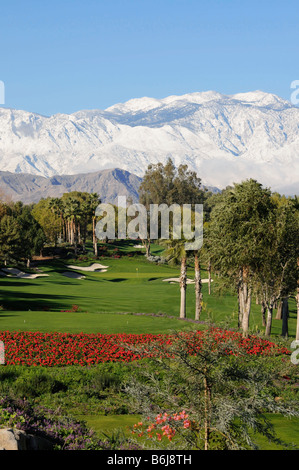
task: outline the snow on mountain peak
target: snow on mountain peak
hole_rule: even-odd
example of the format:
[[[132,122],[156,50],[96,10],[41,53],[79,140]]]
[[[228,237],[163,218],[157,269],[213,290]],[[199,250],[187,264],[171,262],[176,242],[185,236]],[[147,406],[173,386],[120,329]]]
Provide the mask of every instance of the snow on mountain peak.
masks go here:
[[[270,107],[276,109],[281,109],[286,108],[292,106],[290,102],[283,99],[274,94],[268,93],[258,90],[254,92],[240,93],[231,96],[231,98],[257,106],[261,106]]]
[[[160,99],[146,97],[133,99],[110,107],[104,110],[83,110],[69,115],[59,114],[48,117],[23,111],[0,108],[0,170],[38,174],[49,177],[54,175],[84,173],[117,167],[142,176],[149,163],[165,162],[170,156],[176,165],[186,162],[191,169],[197,171],[205,184],[221,188],[233,182],[252,177],[275,189],[299,186],[299,108],[273,94],[257,91],[225,95],[211,90],[170,96]]]

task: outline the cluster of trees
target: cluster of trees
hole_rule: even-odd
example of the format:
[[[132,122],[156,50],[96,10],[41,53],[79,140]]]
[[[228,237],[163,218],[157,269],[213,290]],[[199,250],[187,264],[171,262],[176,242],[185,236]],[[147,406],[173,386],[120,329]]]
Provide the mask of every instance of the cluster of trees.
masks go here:
[[[33,255],[40,253],[46,240],[44,232],[42,228],[32,214],[31,208],[19,202],[15,203],[6,203],[0,202],[0,263],[6,265],[13,260],[26,261],[29,268],[30,264],[30,261]]]
[[[98,193],[91,193],[74,191],[72,192],[63,194],[62,198],[49,198],[40,200],[32,209],[33,215],[43,228],[48,241],[54,243],[58,240],[63,243],[67,243],[73,246],[77,254],[79,244],[84,252],[87,238],[91,231],[95,255],[97,255],[97,242],[95,233],[96,219],[95,212],[97,207],[100,203],[100,199]]]
[[[28,267],[33,256],[40,255],[46,243],[56,245],[58,241],[72,245],[76,254],[80,245],[84,253],[87,237],[92,236],[95,254],[97,255],[97,242],[95,234],[95,228],[96,220],[95,211],[100,201],[99,197],[96,193],[73,192],[64,194],[61,198],[53,198],[41,199],[37,204],[25,205],[20,202],[15,203],[7,201],[0,202],[0,263],[5,265],[12,262],[26,262]]]
[[[288,299],[296,290],[298,279],[299,245],[299,213],[298,198],[285,198],[277,194],[273,194],[256,181],[251,179],[227,189],[217,196],[217,202],[212,210],[206,233],[206,250],[215,272],[227,277],[234,286],[238,295],[239,313],[239,325],[246,336],[248,332],[251,304],[253,295],[261,306],[266,336],[270,336],[274,308],[280,302],[282,303],[283,335],[287,336]]]
[[[169,262],[181,264],[180,282],[181,294],[180,317],[186,318],[187,265],[194,264],[195,271],[195,292],[196,298],[195,319],[199,319],[201,314],[203,299],[201,288],[201,262],[207,266],[209,277],[209,294],[211,290],[211,270],[234,288],[238,296],[239,314],[238,323],[243,332],[244,336],[248,336],[251,307],[253,296],[261,306],[265,336],[270,336],[274,308],[280,304],[279,313],[282,317],[282,336],[288,336],[288,298],[295,294],[299,310],[299,204],[298,197],[288,198],[272,192],[253,179],[228,187],[220,193],[213,195],[201,187],[201,180],[183,164],[177,170],[170,159],[165,166],[161,164],[149,166],[140,189],[140,200],[149,208],[151,204],[189,204],[202,203],[204,210],[204,242],[201,250],[193,252],[185,250],[185,239],[164,241],[167,247],[166,254]],[[296,338],[299,339],[299,321]]]

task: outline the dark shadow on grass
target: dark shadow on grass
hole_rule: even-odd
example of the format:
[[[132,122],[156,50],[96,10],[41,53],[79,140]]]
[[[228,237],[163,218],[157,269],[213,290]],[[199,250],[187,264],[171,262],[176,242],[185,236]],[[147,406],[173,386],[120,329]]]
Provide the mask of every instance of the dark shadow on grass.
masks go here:
[[[107,279],[108,282],[122,282],[128,280],[125,278],[116,278],[112,279]]]
[[[1,319],[1,318],[6,317],[15,317],[19,315],[16,315],[4,314],[0,313],[0,321]]]
[[[27,287],[28,285],[32,286],[36,286],[40,284],[38,284],[29,280],[26,282],[26,281],[20,279],[19,281],[11,280],[14,278],[7,278],[8,282],[9,283],[4,282],[0,282],[0,287]],[[29,281],[31,282],[29,283],[28,281]]]
[[[60,295],[23,293],[5,292],[2,289],[1,294],[1,300],[3,307],[5,311],[29,311],[27,310],[36,311],[48,311],[60,309],[64,309],[68,308],[72,303],[72,296]],[[68,303],[65,302],[69,299]],[[16,300],[16,294],[18,297]]]

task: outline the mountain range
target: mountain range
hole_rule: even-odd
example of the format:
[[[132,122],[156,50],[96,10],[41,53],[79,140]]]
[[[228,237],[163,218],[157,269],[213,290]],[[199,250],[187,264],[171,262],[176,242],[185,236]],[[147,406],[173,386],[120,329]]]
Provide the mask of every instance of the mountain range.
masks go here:
[[[273,190],[289,195],[298,194],[299,180],[299,108],[276,95],[259,91],[226,95],[212,91],[206,91],[159,99],[144,97],[117,104],[104,110],[91,110],[79,111],[72,114],[58,114],[48,117],[30,112],[0,107],[0,170],[4,172],[35,175],[49,180],[45,185],[55,186],[50,183],[52,178],[80,175],[95,174],[86,178],[86,188],[99,172],[115,169],[124,170],[140,178],[150,163],[165,162],[170,156],[176,166],[184,162],[201,177],[204,185],[222,188],[234,182],[239,182],[249,177],[254,178]],[[108,173],[103,173],[111,178],[112,172]],[[4,177],[1,173],[1,186]]]
[[[102,203],[118,204],[118,196],[125,196],[134,202],[138,202],[138,190],[141,182],[141,178],[122,169],[108,169],[98,172],[89,173],[74,175],[57,175],[47,178],[42,176],[22,173],[0,172],[0,187],[4,197],[9,200],[15,201],[21,201],[26,204],[34,203],[38,202],[41,198],[54,197],[59,197],[68,192],[75,191],[79,191],[99,194]]]

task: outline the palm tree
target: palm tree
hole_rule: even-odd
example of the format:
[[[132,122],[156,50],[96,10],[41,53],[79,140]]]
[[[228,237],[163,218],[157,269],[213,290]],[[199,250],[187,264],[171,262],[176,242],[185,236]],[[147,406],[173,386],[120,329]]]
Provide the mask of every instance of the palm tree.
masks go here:
[[[180,264],[180,318],[186,318],[186,299],[187,277],[187,259],[188,255],[185,249],[185,240],[168,240],[163,243],[167,246],[165,254],[167,260],[170,264],[175,265]]]
[[[68,240],[70,244],[75,246],[75,254],[77,254],[78,231],[78,226],[77,222],[80,214],[80,204],[78,200],[72,197],[70,197],[65,200],[64,207],[64,213],[66,218],[68,222],[68,234],[69,240]]]
[[[63,213],[63,203],[61,199],[59,198],[51,198],[48,203],[49,207],[54,214],[60,217],[60,234],[59,238],[61,239],[64,226]],[[55,245],[56,243],[56,238],[55,240]]]
[[[90,214],[92,217],[92,221],[93,241],[94,253],[96,257],[98,253],[97,243],[96,230],[96,217],[95,213],[96,209],[100,203],[101,202],[98,194],[96,193],[92,193],[91,192],[89,201],[90,209]]]

